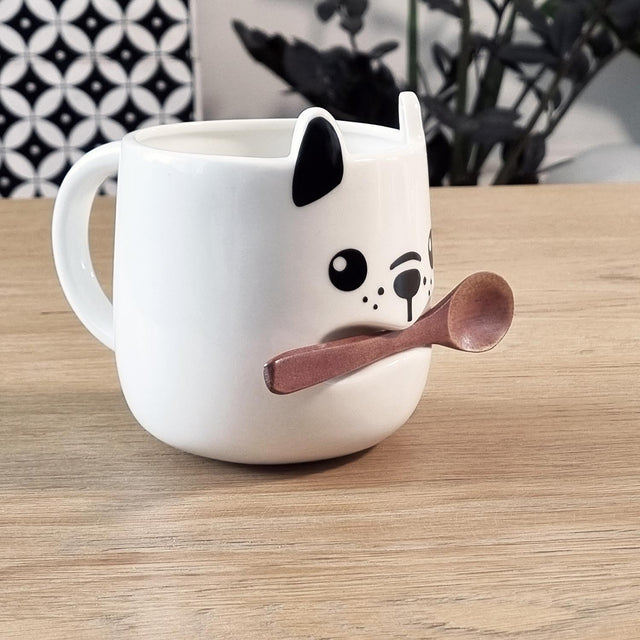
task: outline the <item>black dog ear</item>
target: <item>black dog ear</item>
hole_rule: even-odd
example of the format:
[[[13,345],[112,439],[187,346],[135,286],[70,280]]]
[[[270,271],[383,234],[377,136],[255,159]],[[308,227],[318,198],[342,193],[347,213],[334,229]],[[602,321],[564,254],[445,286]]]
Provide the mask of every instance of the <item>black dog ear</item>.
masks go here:
[[[341,183],[344,170],[342,152],[339,138],[331,123],[324,117],[318,116],[309,121],[299,146],[293,178],[292,193],[293,200],[296,206],[301,207],[311,203],[323,197]]]

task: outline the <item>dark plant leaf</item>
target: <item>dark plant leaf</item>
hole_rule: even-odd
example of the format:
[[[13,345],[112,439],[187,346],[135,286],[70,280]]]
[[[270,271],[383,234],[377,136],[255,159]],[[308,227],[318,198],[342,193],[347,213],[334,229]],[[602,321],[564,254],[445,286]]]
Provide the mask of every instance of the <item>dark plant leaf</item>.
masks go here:
[[[371,59],[375,60],[380,58],[390,52],[398,48],[399,44],[397,41],[385,41],[375,46],[368,54]]]
[[[602,22],[603,12],[607,4],[612,0],[543,0],[539,5],[539,9],[549,18],[553,20],[561,4],[568,2],[578,5],[583,11],[586,18],[595,18],[596,22]]]
[[[520,63],[525,64],[542,64],[546,66],[555,66],[558,61],[557,56],[543,46],[539,45],[522,43],[508,43],[499,48],[498,55],[503,61],[516,64]]]
[[[532,0],[516,0],[516,6],[519,13],[529,24],[532,30],[540,36],[544,42],[548,42],[550,35],[550,26],[547,17],[547,13],[541,8],[535,6]]]
[[[578,51],[572,58],[571,64],[568,69],[568,75],[571,80],[576,83],[581,83],[588,77],[590,69],[590,63],[589,58],[584,51]]]
[[[471,45],[474,53],[477,54],[483,50],[487,50],[490,52],[495,52],[497,48],[496,42],[483,34],[476,32],[472,32],[470,35]]]
[[[550,27],[549,38],[549,43],[554,51],[559,57],[563,57],[571,50],[581,33],[583,27],[585,16],[583,9],[578,3],[572,0],[565,0],[559,3]]]
[[[540,102],[544,100],[546,95],[542,88],[537,85],[538,81],[536,77],[530,77],[523,73],[520,77],[521,82],[526,86],[527,90],[532,91],[538,100]]]
[[[588,40],[588,43],[594,56],[599,59],[605,58],[614,51],[615,45],[613,38],[610,32],[604,28],[600,28],[596,32],[592,34]]]
[[[497,143],[516,139],[522,129],[515,124],[519,118],[519,114],[513,110],[501,108],[491,108],[483,111],[472,118],[475,124],[473,131],[470,132],[470,137],[472,141],[483,144],[492,145]]]
[[[485,145],[493,145],[508,140],[515,139],[518,133],[517,128],[511,125],[486,124],[478,127],[468,135],[473,142]]]
[[[506,184],[509,185],[531,185],[539,183],[539,179],[537,173],[524,174],[526,173],[514,173],[509,179]]]
[[[451,144],[447,138],[441,130],[437,129],[427,142],[428,165],[430,186],[442,186],[444,180],[451,170],[452,150]]]
[[[342,3],[345,8],[347,15],[353,18],[361,18],[367,10],[368,6],[368,0],[342,0]]]
[[[340,20],[340,25],[344,30],[353,35],[356,35],[363,27],[363,20],[361,16],[343,15]]]
[[[627,45],[628,50],[637,55],[640,56],[640,37],[638,37],[635,41]]]
[[[392,72],[381,61],[373,59],[365,53],[351,51],[343,47],[337,47],[321,51],[302,41],[289,42],[279,35],[270,36],[256,29],[249,29],[239,21],[234,21],[233,26],[250,55],[278,75],[295,91],[299,93],[313,104],[327,109],[336,118],[398,127],[398,111],[397,104],[399,89]]]
[[[508,28],[505,33],[494,40],[491,40],[482,46],[488,50],[489,54],[485,68],[476,92],[475,103],[472,109],[472,113],[479,113],[485,110],[496,106],[500,92],[506,68],[513,69],[519,76],[522,72],[520,66],[513,63],[507,63],[499,58],[498,53],[501,44],[509,42],[512,35],[512,30]],[[480,150],[476,158],[477,165],[479,167],[488,154],[489,150],[485,148]]]
[[[508,159],[510,155],[515,148],[516,143],[513,140],[502,145],[501,150],[501,159],[504,163]]]
[[[519,166],[522,173],[526,174],[535,173],[541,165],[546,153],[546,141],[543,134],[531,134],[524,148]]]
[[[326,108],[336,117],[344,119],[355,120],[394,127],[398,126],[397,102],[399,89],[391,72],[381,61],[374,61],[364,53],[353,52],[341,47],[337,47],[319,53],[322,64],[322,70],[324,82],[322,92],[305,96],[313,103]]]
[[[498,107],[493,108],[485,109],[477,115],[478,122],[482,124],[498,122],[496,123],[514,123],[520,118],[520,114],[516,110]]]
[[[430,9],[443,11],[445,13],[457,18],[461,17],[461,10],[459,4],[452,0],[422,0]]]
[[[556,109],[561,105],[563,97],[562,96],[562,92],[560,88],[561,87],[556,87],[551,96],[551,101],[554,109]]]
[[[551,103],[553,110],[557,109],[561,106],[562,102],[562,92],[560,87],[556,87],[553,91],[548,99]]]
[[[324,93],[326,86],[326,78],[323,61],[319,52],[308,43],[297,41],[285,48],[282,61],[284,70],[284,77],[295,89],[304,95],[318,95]]]
[[[316,5],[316,13],[318,17],[321,21],[326,22],[332,18],[338,8],[338,4],[337,0],[323,0]]]
[[[445,101],[432,96],[423,96],[422,101],[424,105],[433,117],[445,126],[454,130],[460,130],[464,125],[463,121],[448,105]]]
[[[640,26],[640,0],[611,0],[606,10],[606,14],[614,27],[618,35],[624,39],[630,38]]]
[[[270,36],[263,32],[257,29],[251,29],[238,20],[233,20],[232,25],[238,36],[250,55],[257,61],[263,64],[277,75],[286,80],[283,64],[283,55],[285,50],[289,45],[283,37],[277,34]]]
[[[432,57],[436,66],[445,80],[449,79],[453,63],[453,59],[451,54],[443,45],[436,41],[432,47]]]
[[[504,67],[510,69],[520,76],[523,72],[523,69],[521,63],[514,60],[513,59],[503,58],[501,54],[501,48],[498,48],[495,55],[495,59],[499,61]]]
[[[501,15],[502,11],[503,11],[496,1],[497,0],[485,0],[485,1],[492,9],[496,14],[497,15]]]
[[[515,171],[508,180],[508,184],[534,184],[538,183],[537,171],[544,158],[546,151],[546,142],[543,133],[530,134],[518,156]],[[504,162],[511,154],[514,150],[518,142],[517,140],[509,141],[502,145],[502,158]]]
[[[543,0],[540,4],[540,8],[547,16],[552,17],[554,15],[558,5],[561,0]]]
[[[552,89],[547,86],[539,86],[540,79],[536,76],[532,77],[525,74],[521,74],[520,79],[527,89],[533,92],[539,102],[545,102],[545,108],[547,108],[549,101],[553,106],[554,109],[561,105],[562,95],[559,85]]]

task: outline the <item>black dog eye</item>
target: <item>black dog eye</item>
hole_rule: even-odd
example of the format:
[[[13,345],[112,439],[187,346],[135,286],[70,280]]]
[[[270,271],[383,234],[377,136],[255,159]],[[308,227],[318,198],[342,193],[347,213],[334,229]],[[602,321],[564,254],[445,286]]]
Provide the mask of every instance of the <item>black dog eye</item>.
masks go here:
[[[367,263],[363,254],[359,251],[355,249],[346,249],[336,254],[332,259],[329,266],[329,276],[332,283],[337,289],[344,291],[353,291],[362,285],[366,278],[367,274]]]

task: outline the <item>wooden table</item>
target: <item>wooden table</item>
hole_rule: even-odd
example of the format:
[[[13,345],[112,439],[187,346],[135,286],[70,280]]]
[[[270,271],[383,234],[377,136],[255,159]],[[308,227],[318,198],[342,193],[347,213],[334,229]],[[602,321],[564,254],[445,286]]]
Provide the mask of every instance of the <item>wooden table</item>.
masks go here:
[[[489,269],[505,275],[516,293],[516,317],[511,331],[495,351],[477,356],[436,348],[425,396],[409,423],[375,449],[340,460],[275,468],[246,467],[202,459],[170,449],[145,433],[129,414],[119,390],[112,354],[90,336],[71,313],[56,282],[49,247],[50,201],[5,201],[0,204],[0,634],[3,639],[326,639],[638,639],[640,628],[640,185],[442,189],[432,191],[438,298],[471,271]],[[97,269],[108,274],[112,239],[110,199],[99,201],[92,233]]]

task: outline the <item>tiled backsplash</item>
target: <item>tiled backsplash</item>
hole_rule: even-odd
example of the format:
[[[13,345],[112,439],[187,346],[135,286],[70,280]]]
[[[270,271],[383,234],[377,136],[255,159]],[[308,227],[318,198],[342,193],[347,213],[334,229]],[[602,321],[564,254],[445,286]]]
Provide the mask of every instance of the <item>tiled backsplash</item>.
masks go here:
[[[187,0],[66,0],[62,2],[45,0],[1,0],[0,5],[0,197],[54,196],[62,178],[74,161],[86,151],[104,142],[120,138],[128,131],[153,124],[194,119],[195,88],[191,51],[192,40]]]

